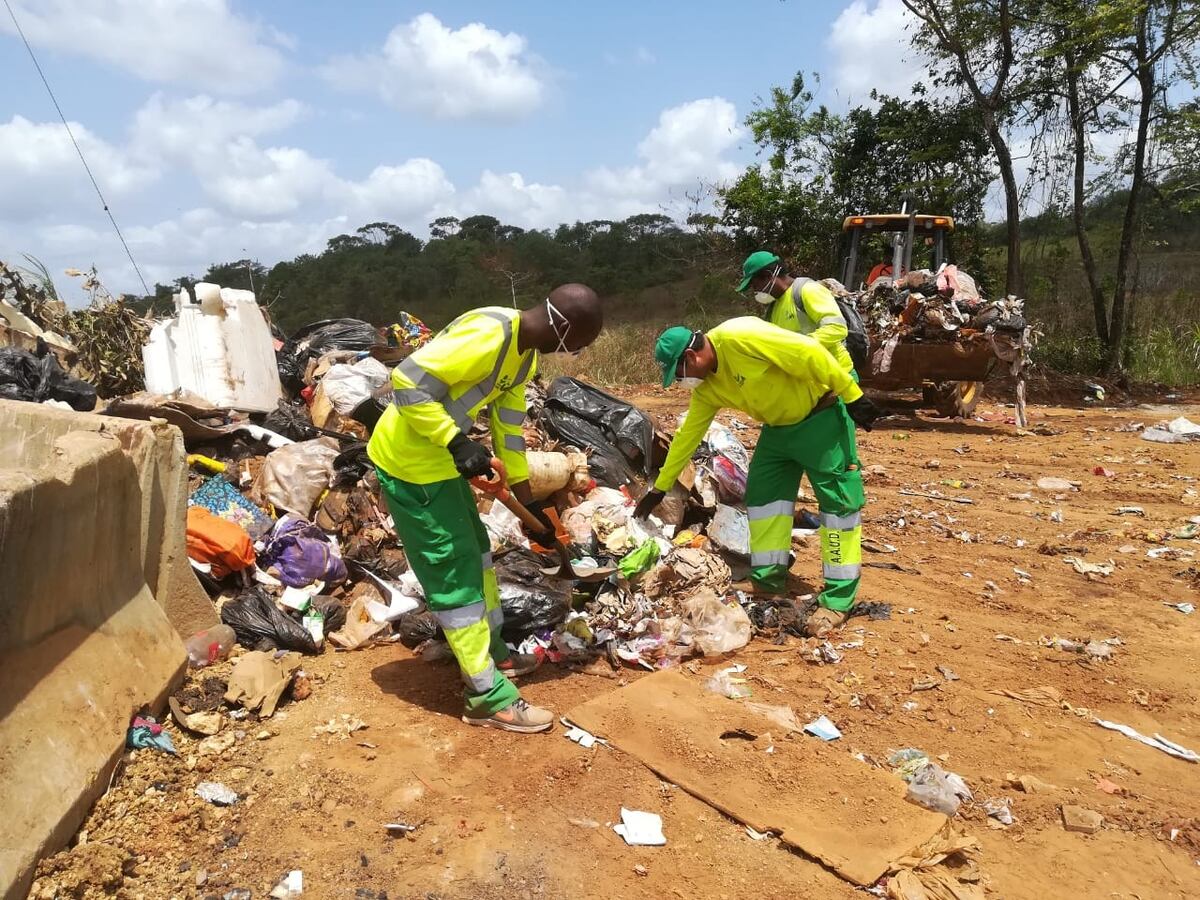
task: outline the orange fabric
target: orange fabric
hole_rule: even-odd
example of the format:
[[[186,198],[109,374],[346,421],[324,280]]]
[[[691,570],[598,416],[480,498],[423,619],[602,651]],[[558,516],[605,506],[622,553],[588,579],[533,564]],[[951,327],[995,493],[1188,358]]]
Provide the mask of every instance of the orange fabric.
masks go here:
[[[249,535],[241,526],[215,515],[203,507],[193,506],[188,509],[186,538],[187,552],[190,558],[198,562],[212,564],[212,573],[217,579],[254,565],[256,557],[253,543]]]

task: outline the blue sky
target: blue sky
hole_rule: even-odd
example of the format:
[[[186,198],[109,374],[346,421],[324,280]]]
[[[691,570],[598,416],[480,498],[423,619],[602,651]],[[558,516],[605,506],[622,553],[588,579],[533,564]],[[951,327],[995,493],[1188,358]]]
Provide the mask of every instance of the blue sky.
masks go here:
[[[250,255],[267,263],[322,248],[326,238],[380,218],[421,234],[435,215],[486,213],[525,227],[682,208],[682,196],[700,183],[730,179],[755,157],[741,122],[757,97],[802,69],[822,71],[824,99],[839,107],[864,99],[870,86],[903,83],[917,67],[895,65],[907,54],[900,0],[744,0],[740,2],[560,4],[544,3],[336,3],[224,0],[11,0],[148,281],[201,272],[208,263]],[[6,86],[0,116],[0,258],[17,261],[24,251],[45,259],[53,271],[96,264],[110,287],[131,292],[139,287],[5,11],[0,10],[0,78]],[[786,40],[762,46],[771,33],[792,36]]]

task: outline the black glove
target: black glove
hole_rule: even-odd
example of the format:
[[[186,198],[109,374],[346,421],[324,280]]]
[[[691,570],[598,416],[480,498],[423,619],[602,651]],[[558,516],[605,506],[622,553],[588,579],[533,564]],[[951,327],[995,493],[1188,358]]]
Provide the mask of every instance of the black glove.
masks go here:
[[[464,433],[460,432],[449,443],[447,447],[452,456],[455,465],[460,474],[467,478],[487,475],[492,472],[491,463],[492,455],[486,447],[469,439]]]
[[[638,502],[635,507],[633,515],[634,519],[646,519],[665,497],[665,492],[651,487],[642,497]]]
[[[882,415],[882,411],[864,395],[858,399],[846,405],[847,411],[854,422],[866,431],[871,431],[873,422]]]
[[[549,517],[544,506],[532,505],[528,507],[529,511],[538,521],[542,525],[542,529],[538,531],[533,530],[530,526],[523,523],[522,527],[526,537],[532,541],[544,546],[549,546],[553,544],[556,536],[554,526]]]

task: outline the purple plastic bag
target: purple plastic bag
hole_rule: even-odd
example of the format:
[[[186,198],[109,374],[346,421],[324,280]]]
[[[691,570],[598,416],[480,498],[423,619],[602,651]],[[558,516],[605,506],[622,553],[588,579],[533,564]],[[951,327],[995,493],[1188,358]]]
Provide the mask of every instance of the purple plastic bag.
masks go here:
[[[288,586],[300,588],[319,580],[331,585],[347,579],[347,569],[335,546],[319,528],[306,520],[287,515],[279,520],[266,540],[265,548],[258,556],[259,565]]]

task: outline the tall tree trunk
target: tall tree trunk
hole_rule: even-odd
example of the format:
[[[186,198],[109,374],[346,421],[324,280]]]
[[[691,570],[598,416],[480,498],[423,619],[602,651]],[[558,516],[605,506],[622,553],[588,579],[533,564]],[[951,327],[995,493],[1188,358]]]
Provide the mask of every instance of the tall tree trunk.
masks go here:
[[[1020,198],[1010,150],[997,122],[994,110],[985,107],[981,110],[984,125],[989,139],[996,154],[1005,196],[1007,249],[1006,294],[1024,297],[1023,269],[1021,255],[1020,216]]]
[[[1150,24],[1148,13],[1142,12],[1138,17],[1137,44],[1138,67],[1137,79],[1141,87],[1137,133],[1135,142],[1132,175],[1119,246],[1110,323],[1110,339],[1106,362],[1106,372],[1113,373],[1120,369],[1126,322],[1126,305],[1129,298],[1130,273],[1135,254],[1135,245],[1141,196],[1145,179],[1145,168],[1149,129],[1155,89],[1155,75],[1153,65],[1149,60]]]
[[[1074,143],[1074,159],[1072,216],[1082,263],[1092,301],[1097,335],[1107,358],[1110,340],[1106,302],[1098,275],[1095,261],[1084,221],[1086,160],[1086,140],[1083,115],[1080,107],[1079,86],[1080,73],[1076,67],[1075,55],[1068,51],[1064,59],[1066,71],[1068,108]]]

